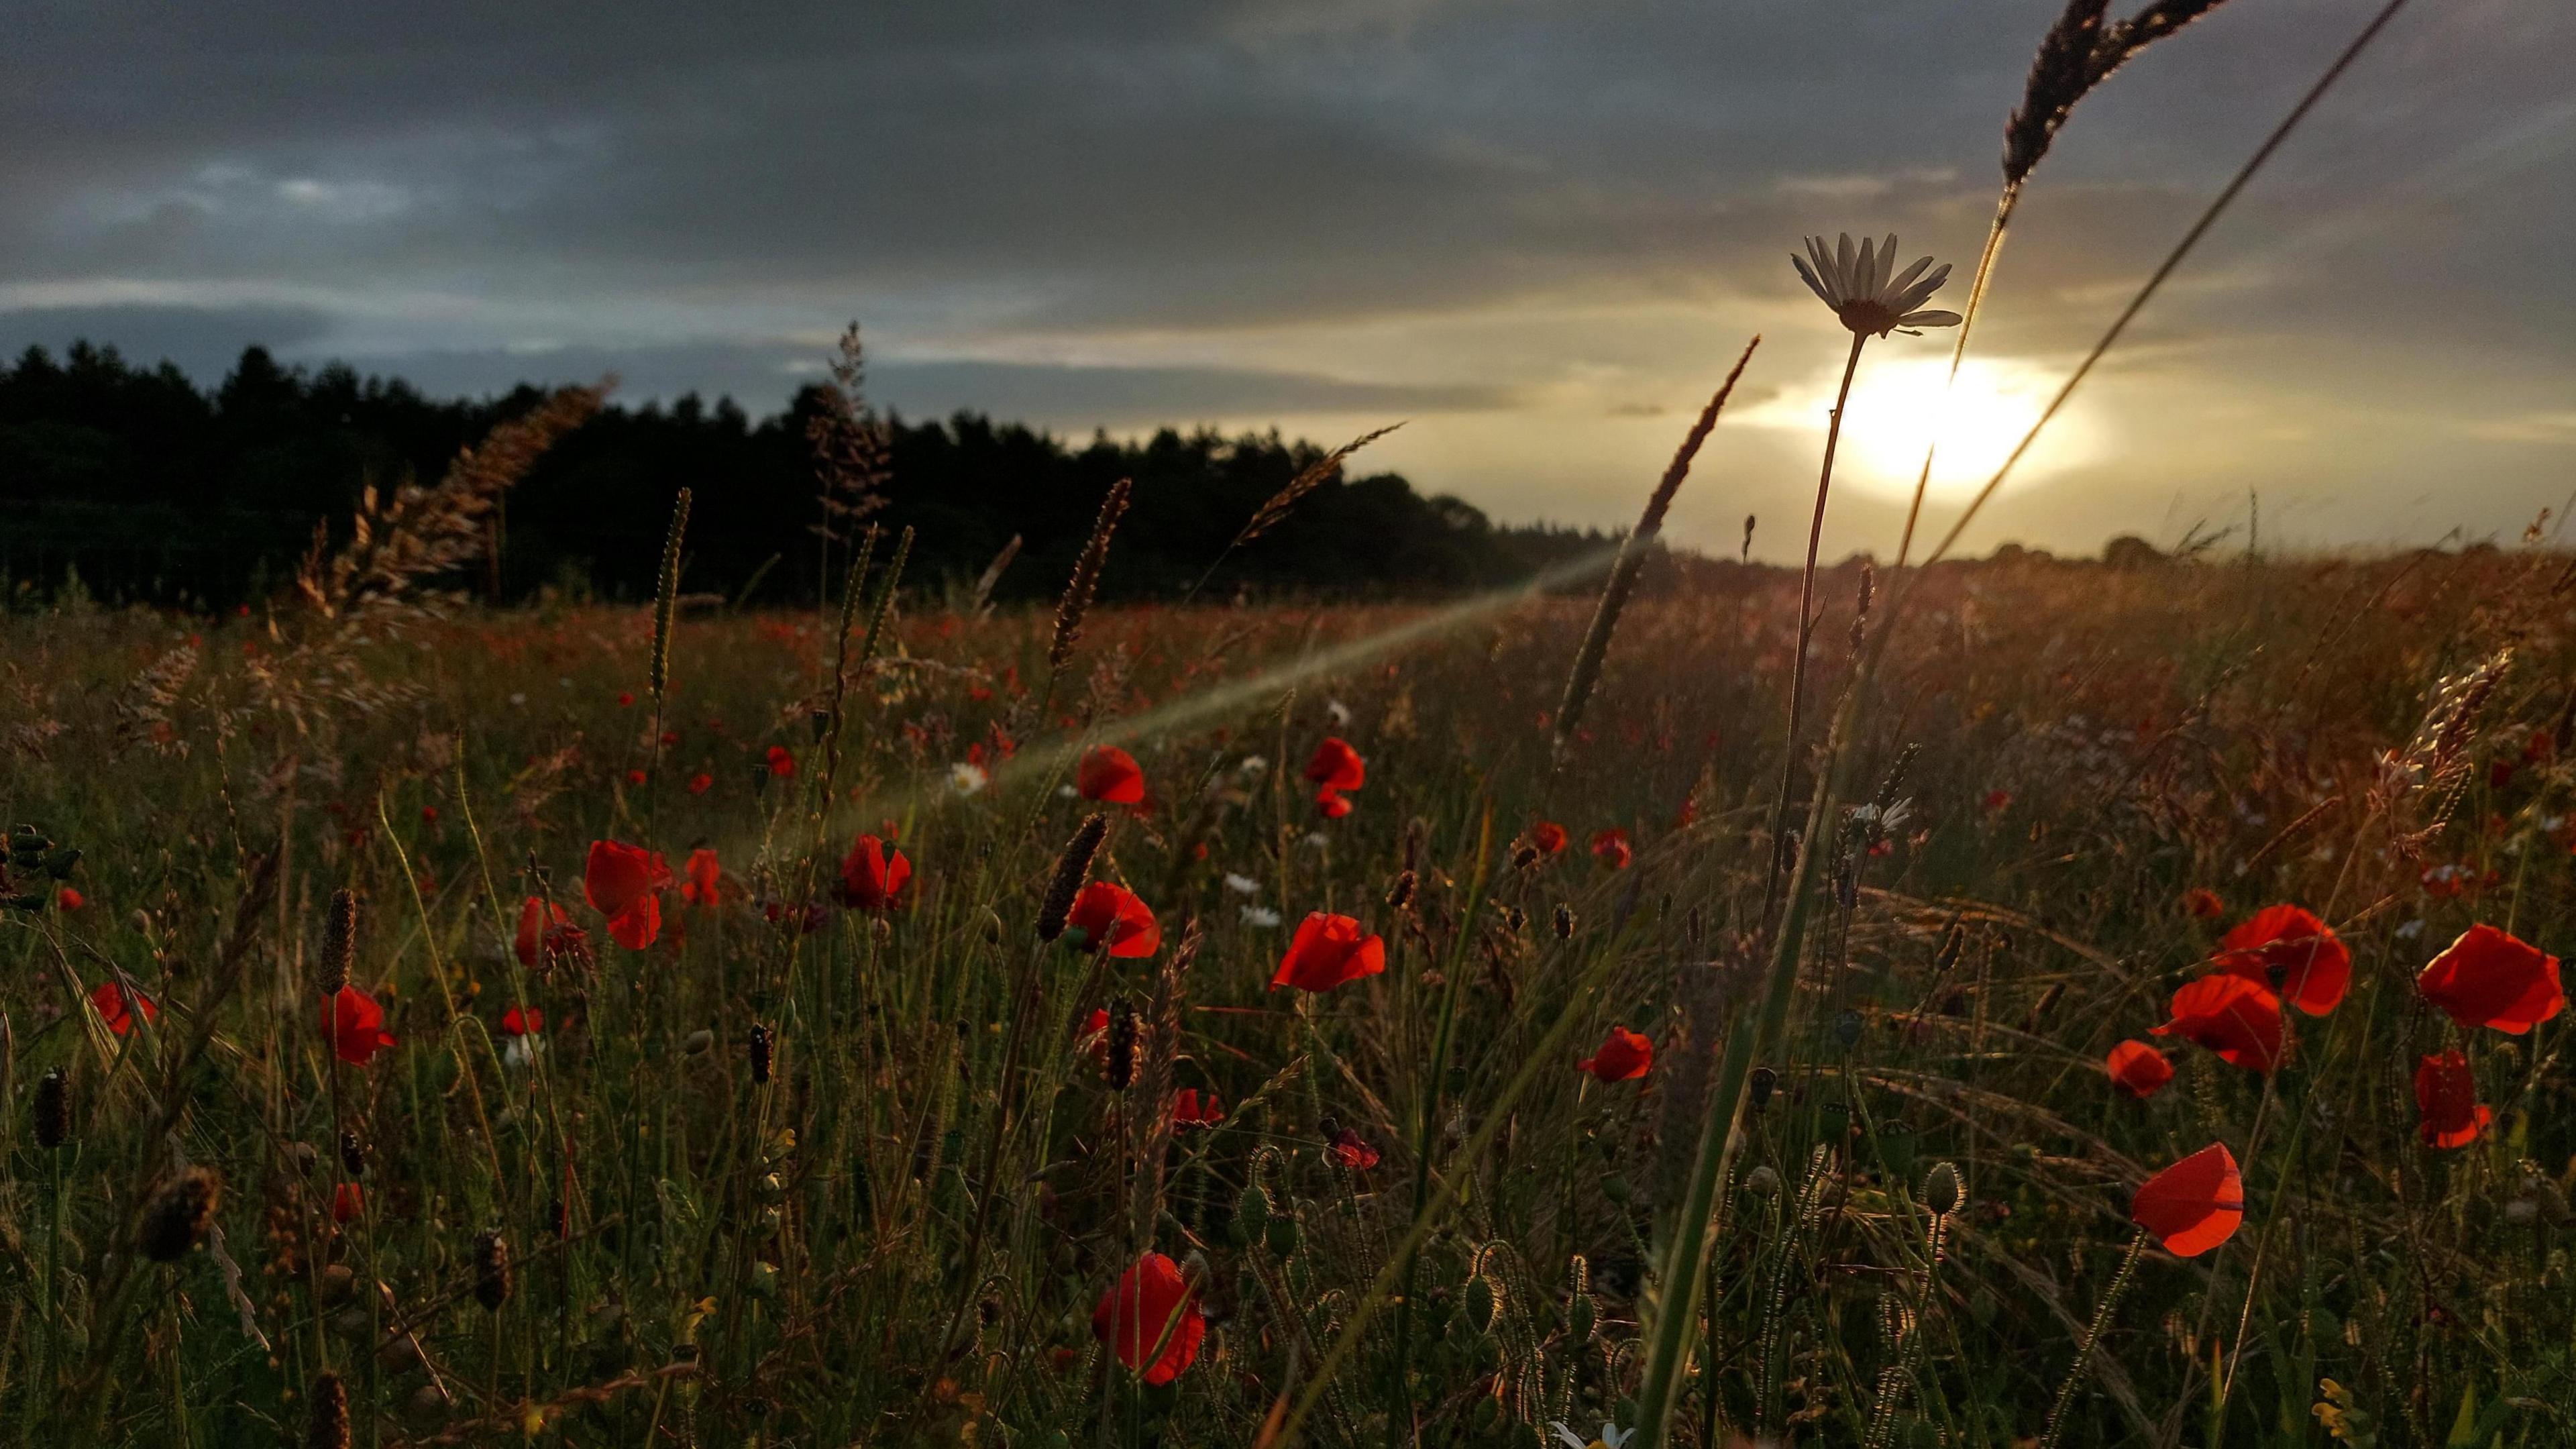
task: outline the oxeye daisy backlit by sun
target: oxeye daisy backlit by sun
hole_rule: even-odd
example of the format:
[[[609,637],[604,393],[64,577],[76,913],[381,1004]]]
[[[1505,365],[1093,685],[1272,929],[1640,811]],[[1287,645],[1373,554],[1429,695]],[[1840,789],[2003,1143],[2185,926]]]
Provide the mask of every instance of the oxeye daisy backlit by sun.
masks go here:
[[[2576,282],[2551,247],[2575,8],[2549,3],[1672,5],[548,6],[427,30],[393,9],[48,5],[15,27],[0,186],[0,1419],[24,1445],[1508,1449],[2561,1445],[2576,1324],[2576,1032],[2561,961],[2576,935],[2576,352]]]

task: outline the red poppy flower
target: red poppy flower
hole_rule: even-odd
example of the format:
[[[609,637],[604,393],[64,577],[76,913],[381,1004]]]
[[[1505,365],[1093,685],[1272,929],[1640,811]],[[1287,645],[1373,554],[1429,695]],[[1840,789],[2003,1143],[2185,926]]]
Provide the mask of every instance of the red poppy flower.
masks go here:
[[[505,1034],[516,1037],[536,1034],[542,1030],[544,1022],[543,1014],[540,1009],[532,1007],[523,1010],[519,1007],[513,1006],[505,1010],[501,1018],[501,1029]]]
[[[723,872],[717,852],[709,847],[692,850],[684,868],[686,880],[681,887],[681,894],[685,900],[701,906],[714,906],[721,902]]]
[[[2214,1051],[2229,1063],[2260,1072],[2270,1072],[2279,1061],[2282,1036],[2281,1000],[2264,986],[2233,974],[2213,974],[2186,984],[2172,998],[2173,1019],[2153,1031],[2159,1035],[2179,1035]]]
[[[877,835],[860,835],[842,864],[844,902],[857,909],[872,912],[886,912],[895,906],[912,872],[909,860],[898,850],[892,849]]]
[[[79,911],[85,904],[85,897],[75,888],[66,885],[60,888],[57,899],[58,908],[66,912]]]
[[[610,936],[628,949],[643,950],[658,938],[661,923],[659,891],[670,883],[671,875],[664,857],[657,852],[611,840],[593,841],[585,870],[585,894],[590,905],[607,916]]]
[[[2010,791],[1998,788],[1991,790],[1983,797],[1982,806],[1984,812],[1990,815],[1998,813],[2009,807],[2014,797]]]
[[[1169,1256],[1149,1251],[1100,1297],[1092,1319],[1093,1333],[1132,1371],[1139,1372],[1148,1385],[1169,1384],[1195,1360],[1207,1330],[1192,1287]]]
[[[2565,1008],[2559,960],[2497,928],[2482,923],[2472,926],[2425,967],[2417,979],[2421,994],[2465,1027],[2487,1026],[2517,1036]]]
[[[2474,1141],[2492,1120],[2492,1110],[2476,1101],[2476,1083],[2469,1061],[2456,1047],[2440,1054],[2423,1056],[2414,1074],[2414,1088],[2421,1118],[2418,1131],[2426,1145],[2446,1149],[2462,1147]]]
[[[331,1216],[335,1224],[346,1224],[358,1218],[363,1212],[364,1200],[362,1188],[357,1182],[341,1182],[334,1188],[331,1210]]]
[[[1315,993],[1331,990],[1360,977],[1384,972],[1384,946],[1380,936],[1364,933],[1356,919],[1341,914],[1311,913],[1297,930],[1270,985],[1272,990],[1284,985]]]
[[[1175,1093],[1172,1104],[1172,1117],[1175,1128],[1196,1128],[1212,1126],[1222,1121],[1224,1116],[1216,1094],[1211,1092],[1202,1105],[1195,1088],[1182,1088]]]
[[[1643,1077],[1650,1071],[1653,1058],[1651,1038],[1615,1024],[1594,1055],[1576,1063],[1578,1070],[1591,1073],[1604,1084]]]
[[[1080,888],[1066,918],[1069,926],[1080,928],[1092,949],[1105,949],[1111,957],[1130,958],[1151,956],[1160,946],[1160,928],[1153,913],[1143,901],[1126,888],[1107,881],[1092,881]]]
[[[2213,890],[2196,887],[2186,892],[2182,899],[2183,908],[2191,916],[2202,919],[2214,919],[2224,913],[2224,902]]]
[[[1145,794],[1145,779],[1141,769],[1130,753],[1114,746],[1102,745],[1089,750],[1081,757],[1076,770],[1076,789],[1081,798],[1105,803],[1134,804],[1142,802]]]
[[[572,924],[561,905],[550,903],[535,895],[525,899],[514,942],[515,952],[522,966],[532,970],[540,967],[540,950],[548,964],[568,960],[588,960],[590,953],[586,931]],[[550,907],[551,925],[547,920]]]
[[[1365,760],[1349,743],[1338,737],[1328,737],[1318,747],[1305,768],[1305,777],[1326,791],[1347,792],[1361,788],[1365,780]]]
[[[147,995],[129,989],[112,980],[101,984],[90,993],[90,1002],[113,1034],[122,1037],[130,1033],[134,1024],[134,1016],[138,1009],[146,1023],[158,1021],[158,1007]]]
[[[1634,855],[1624,829],[1613,827],[1596,832],[1591,841],[1591,852],[1612,870],[1627,869]]]
[[[2221,1245],[2235,1232],[2243,1217],[2244,1199],[2237,1162],[2223,1144],[2213,1144],[2148,1179],[2133,1198],[2131,1218],[2156,1236],[2167,1251],[2179,1257],[2193,1257]]]
[[[626,775],[627,782],[631,785],[638,786],[644,785],[649,777],[643,768],[629,768]]]
[[[1568,835],[1563,826],[1554,822],[1541,821],[1530,830],[1529,842],[1542,857],[1552,857],[1562,852],[1568,844]]]
[[[381,1049],[395,1045],[395,1037],[382,1029],[384,1009],[372,996],[353,986],[345,986],[322,1002],[322,1026],[340,1060],[363,1066]]]
[[[620,708],[631,708],[635,702],[635,695],[630,691],[622,691],[617,698],[617,702]]]
[[[769,774],[775,777],[792,777],[797,769],[794,755],[784,745],[771,745],[766,752],[766,761]]]
[[[1334,1160],[1344,1167],[1356,1170],[1364,1170],[1375,1166],[1381,1161],[1381,1154],[1350,1128],[1345,1127],[1338,1130],[1330,1140],[1329,1151]]]
[[[2222,940],[2217,969],[2271,988],[2308,1015],[2323,1016],[2340,1003],[2349,987],[2351,954],[2331,929],[2303,907],[2281,903],[2264,909],[2228,932]]]
[[[2172,1080],[2174,1071],[2166,1057],[2148,1043],[2126,1039],[2110,1050],[2106,1064],[2110,1077],[2118,1087],[2141,1100],[2152,1097]]]
[[[687,788],[692,795],[704,794],[712,785],[713,779],[709,773],[702,771],[690,777]]]
[[[1353,808],[1352,802],[1336,789],[1328,786],[1318,789],[1316,803],[1319,813],[1327,819],[1340,819],[1349,815]]]

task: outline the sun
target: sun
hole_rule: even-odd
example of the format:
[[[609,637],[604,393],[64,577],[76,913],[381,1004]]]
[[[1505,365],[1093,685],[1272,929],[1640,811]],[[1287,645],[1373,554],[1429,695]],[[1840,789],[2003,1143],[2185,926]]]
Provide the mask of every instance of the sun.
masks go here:
[[[2039,369],[2009,361],[1971,359],[1963,364],[1954,383],[1947,383],[1948,359],[1935,357],[1864,361],[1851,394],[1843,440],[1854,483],[1878,491],[1909,495],[1920,472],[1927,444],[1939,443],[1929,490],[1935,499],[1964,499],[1989,480],[2040,416],[2057,380]],[[2063,410],[2016,469],[2015,478],[2024,481],[2083,460],[2094,451],[2095,437],[2087,420],[2078,413]]]

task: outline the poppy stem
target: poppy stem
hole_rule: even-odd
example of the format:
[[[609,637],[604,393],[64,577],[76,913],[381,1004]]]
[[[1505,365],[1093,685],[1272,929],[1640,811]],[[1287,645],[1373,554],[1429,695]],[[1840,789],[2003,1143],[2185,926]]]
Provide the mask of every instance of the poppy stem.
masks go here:
[[[2127,1289],[2150,1234],[2143,1226],[2133,1238],[2119,1270],[2099,1305],[2065,1379],[2055,1397],[2040,1444],[2039,1449],[2055,1449],[2063,1435],[2067,1411],[2111,1316]]]
[[[1764,900],[1763,928],[1766,936],[1777,917],[1782,877],[1789,857],[1785,841],[1799,750],[1798,743],[1804,716],[1804,692],[1814,621],[1814,597],[1822,526],[1826,513],[1835,458],[1853,376],[1869,334],[1855,331],[1829,421],[1802,578],[1797,631],[1789,691],[1789,712],[1781,777],[1774,804],[1771,856]]]

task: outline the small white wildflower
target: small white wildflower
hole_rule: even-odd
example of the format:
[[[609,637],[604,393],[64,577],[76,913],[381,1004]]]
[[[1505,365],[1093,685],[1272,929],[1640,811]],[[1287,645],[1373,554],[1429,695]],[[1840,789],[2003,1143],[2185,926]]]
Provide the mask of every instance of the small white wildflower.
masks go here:
[[[1326,712],[1336,727],[1348,727],[1353,717],[1352,712],[1347,705],[1338,700],[1334,700],[1327,703]]]
[[[2393,934],[2399,940],[2413,940],[2421,935],[2426,923],[2421,917],[2407,921],[2394,929]]]
[[[1062,798],[1070,799],[1077,798],[1079,793],[1077,787],[1069,782],[1058,787],[1057,794]]]
[[[1561,1442],[1573,1449],[1621,1449],[1633,1434],[1634,1430],[1621,1430],[1614,1423],[1604,1422],[1598,1439],[1587,1440],[1578,1432],[1562,1421],[1551,1421],[1550,1426]]]
[[[1329,847],[1329,838],[1320,831],[1309,831],[1304,838],[1304,843],[1309,847],[1320,850]]]
[[[1885,336],[1896,329],[1957,326],[1962,320],[1960,313],[1923,309],[1923,305],[1945,282],[1952,268],[1947,263],[1934,268],[1934,258],[1926,255],[1899,273],[1893,265],[1898,239],[1890,233],[1881,244],[1865,237],[1856,252],[1849,234],[1842,234],[1836,246],[1828,247],[1820,236],[1806,238],[1807,257],[1791,256],[1796,272],[1854,334]]]
[[[505,1043],[501,1054],[503,1062],[509,1067],[523,1069],[530,1067],[543,1049],[543,1042],[526,1035],[513,1035]]]
[[[1257,929],[1270,929],[1278,926],[1282,919],[1280,912],[1256,905],[1244,905],[1240,911],[1240,919],[1244,925]]]
[[[989,776],[983,768],[970,762],[959,762],[951,766],[949,773],[950,786],[959,794],[970,796],[980,792],[989,782]]]
[[[1259,881],[1236,873],[1228,872],[1222,877],[1226,888],[1240,894],[1249,895],[1257,895],[1262,888]]]
[[[2545,814],[2538,817],[2536,823],[2540,831],[2546,834],[2555,834],[2561,827],[2564,822],[2564,816],[2553,814]]]
[[[1265,757],[1258,755],[1248,755],[1240,761],[1237,768],[1240,773],[1247,776],[1257,776],[1268,768],[1268,762]]]
[[[2531,1223],[2537,1217],[2539,1205],[2535,1198],[2519,1197],[2505,1204],[2503,1215],[2508,1222],[2519,1225]]]
[[[527,700],[524,692],[513,692],[509,697],[509,702],[515,706],[523,706]]]
[[[570,677],[559,677],[558,683],[560,688],[569,689],[574,687],[574,680]]]

